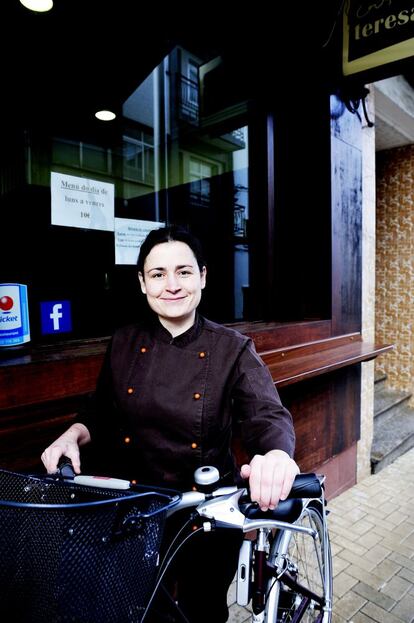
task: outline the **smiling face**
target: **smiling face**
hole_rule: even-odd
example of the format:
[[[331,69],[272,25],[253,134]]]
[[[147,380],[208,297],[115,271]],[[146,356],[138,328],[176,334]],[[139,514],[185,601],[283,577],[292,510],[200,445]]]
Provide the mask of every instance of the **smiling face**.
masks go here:
[[[179,241],[171,241],[155,245],[145,259],[144,268],[144,274],[138,273],[142,292],[146,295],[149,306],[159,317],[161,323],[174,335],[178,335],[191,327],[195,319],[195,312],[201,298],[201,292],[206,282],[206,270],[204,266],[201,272],[193,252],[187,244]]]

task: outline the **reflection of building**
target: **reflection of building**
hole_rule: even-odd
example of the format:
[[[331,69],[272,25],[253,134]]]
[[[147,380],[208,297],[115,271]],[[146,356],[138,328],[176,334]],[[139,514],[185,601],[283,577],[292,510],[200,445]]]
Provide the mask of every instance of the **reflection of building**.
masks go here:
[[[235,204],[234,209],[234,235],[237,237],[246,237],[246,219],[245,214],[246,210],[245,206]]]
[[[197,125],[199,121],[199,89],[198,82],[197,65],[193,62],[189,61],[188,65],[191,70],[191,79],[181,74],[176,78],[179,85],[178,105],[179,117],[182,120]]]
[[[180,220],[197,222],[196,227],[215,238],[220,235],[224,243],[217,248],[226,249],[226,255],[233,244],[234,262],[225,261],[226,301],[221,297],[219,314],[225,319],[244,318],[242,299],[243,292],[235,283],[235,273],[239,274],[243,265],[243,287],[248,289],[249,279],[248,263],[244,260],[239,267],[240,252],[235,250],[233,238],[244,237],[244,256],[248,251],[247,229],[248,209],[248,174],[247,127],[237,127],[237,118],[209,120],[206,127],[201,108],[198,69],[202,61],[183,48],[177,46],[129,97],[124,106],[124,114],[128,121],[128,135],[124,135],[124,188],[128,188],[129,211],[132,218],[139,218],[140,197],[145,196],[146,205],[153,205],[153,220]],[[157,201],[154,192],[168,191],[168,201]],[[216,247],[211,264],[219,264],[221,259]],[[240,188],[244,189],[242,205],[238,197]],[[144,184],[130,185],[133,180]],[[194,210],[192,217],[186,214]],[[237,298],[237,313],[234,305]]]

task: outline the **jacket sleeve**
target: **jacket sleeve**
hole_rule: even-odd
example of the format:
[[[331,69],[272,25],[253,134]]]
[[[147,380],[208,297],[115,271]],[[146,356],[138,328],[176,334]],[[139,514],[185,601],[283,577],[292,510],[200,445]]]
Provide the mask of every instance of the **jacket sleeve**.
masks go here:
[[[256,352],[253,342],[250,339],[239,357],[235,372],[232,394],[234,413],[241,431],[242,441],[246,450],[250,457],[256,454],[264,454],[271,450],[278,449],[283,450],[293,457],[295,442],[295,436],[291,414],[282,404],[272,378],[268,369]]]

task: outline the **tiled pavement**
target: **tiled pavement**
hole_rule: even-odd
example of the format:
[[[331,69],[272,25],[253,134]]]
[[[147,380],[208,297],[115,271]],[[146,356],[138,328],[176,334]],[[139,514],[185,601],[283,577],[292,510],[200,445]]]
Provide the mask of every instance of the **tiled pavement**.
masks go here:
[[[331,510],[328,520],[333,553],[334,581],[334,598],[333,623],[414,623],[414,448],[377,474],[369,477],[330,502],[327,507]],[[249,611],[235,604],[235,587],[233,583],[229,593],[230,613],[229,623],[242,623],[250,620]]]

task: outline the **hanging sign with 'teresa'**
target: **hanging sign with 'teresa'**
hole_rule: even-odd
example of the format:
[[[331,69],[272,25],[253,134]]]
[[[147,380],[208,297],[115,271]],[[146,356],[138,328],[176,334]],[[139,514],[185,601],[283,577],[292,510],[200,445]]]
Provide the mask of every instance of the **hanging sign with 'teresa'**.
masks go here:
[[[343,15],[343,74],[346,76],[370,70],[386,64],[414,57],[414,0],[345,0]]]

